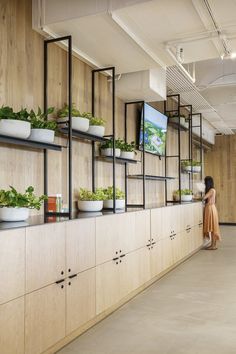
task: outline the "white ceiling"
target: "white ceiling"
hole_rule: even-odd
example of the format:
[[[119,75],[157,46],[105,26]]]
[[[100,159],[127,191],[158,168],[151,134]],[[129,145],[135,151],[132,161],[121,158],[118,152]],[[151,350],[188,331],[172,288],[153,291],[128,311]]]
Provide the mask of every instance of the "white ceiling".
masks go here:
[[[236,106],[236,60],[228,59],[221,60],[222,56],[229,57],[231,52],[236,52],[236,0],[154,0],[150,1],[134,0],[82,0],[78,1],[70,0],[33,0],[33,4],[37,6],[37,12],[41,12],[36,25],[34,22],[34,27],[43,28],[44,32],[57,36],[72,34],[74,48],[77,53],[92,65],[102,67],[111,65],[116,67],[117,73],[125,73],[143,70],[156,67],[178,65],[182,71],[181,65],[175,59],[179,48],[183,49],[183,63],[188,70],[188,63],[195,63],[196,71],[196,84],[197,95],[208,101],[210,109],[205,114],[205,118],[220,131],[227,132],[227,128],[236,128],[236,118],[234,113]],[[186,91],[185,96],[191,98],[190,94]],[[172,56],[167,50],[171,51]]]

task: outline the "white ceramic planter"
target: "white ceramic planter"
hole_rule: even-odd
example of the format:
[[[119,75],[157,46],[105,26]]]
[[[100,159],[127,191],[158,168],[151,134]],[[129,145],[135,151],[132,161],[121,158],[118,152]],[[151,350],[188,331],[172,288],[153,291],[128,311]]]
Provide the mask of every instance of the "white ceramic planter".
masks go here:
[[[191,172],[192,171],[192,167],[190,166],[183,166],[182,169],[184,172]]]
[[[134,154],[135,156],[134,152],[122,151],[121,152],[121,157],[127,159],[134,159]]]
[[[116,209],[124,209],[125,207],[125,200],[123,199],[116,199]],[[108,209],[112,209],[113,207],[113,199],[109,200],[105,200],[104,203],[104,208]]]
[[[88,118],[78,117],[72,117],[72,129],[77,130],[83,132],[87,132],[89,128],[89,120]],[[61,123],[65,122],[65,124],[60,124],[59,127],[63,128],[68,126],[67,121],[68,123],[69,118],[67,117],[63,117],[65,118],[58,118],[57,121]]]
[[[198,173],[202,172],[201,171],[201,166],[193,166],[192,168],[193,172]]]
[[[55,131],[47,129],[31,129],[31,133],[29,137],[29,140],[40,142],[49,143],[53,143],[54,141],[55,135]]]
[[[192,195],[181,195],[181,201],[186,202],[191,202],[193,197]]]
[[[27,139],[30,135],[31,130],[31,126],[29,122],[17,120],[5,119],[0,119],[0,134],[18,138]]]
[[[105,133],[105,128],[104,126],[100,126],[90,125],[88,131],[88,133],[96,136],[103,137]]]
[[[103,208],[103,201],[84,201],[78,200],[78,209],[81,211],[90,212],[94,212],[101,211]]]
[[[106,149],[101,149],[101,155],[104,156],[113,156],[113,148],[104,148]],[[116,148],[115,151],[115,155],[116,157],[120,157],[121,153],[121,150]]]
[[[21,208],[7,207],[3,207],[1,208],[0,209],[0,221],[16,222],[17,221],[25,221],[29,216],[29,209],[27,208]]]

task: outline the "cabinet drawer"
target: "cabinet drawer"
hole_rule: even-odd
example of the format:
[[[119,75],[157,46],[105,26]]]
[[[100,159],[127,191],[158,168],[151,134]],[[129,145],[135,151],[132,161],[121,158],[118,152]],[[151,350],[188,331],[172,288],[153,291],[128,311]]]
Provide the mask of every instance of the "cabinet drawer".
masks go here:
[[[23,295],[25,290],[25,229],[16,229],[18,230],[0,231],[0,275],[1,273],[0,282],[0,304],[6,302]]]

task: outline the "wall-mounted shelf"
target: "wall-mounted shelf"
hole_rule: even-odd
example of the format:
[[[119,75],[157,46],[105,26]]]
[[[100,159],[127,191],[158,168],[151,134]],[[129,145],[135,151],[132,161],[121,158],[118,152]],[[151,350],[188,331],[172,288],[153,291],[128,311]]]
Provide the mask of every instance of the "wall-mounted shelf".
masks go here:
[[[63,146],[55,144],[38,142],[29,140],[30,139],[24,139],[18,138],[2,135],[0,135],[0,143],[5,143],[13,145],[17,145],[26,147],[34,149],[47,150],[52,150],[61,151]]]
[[[177,130],[180,129],[182,131],[187,131],[190,129],[186,127],[185,127],[182,125],[175,122],[172,122],[170,117],[168,120],[168,126],[170,126]]]
[[[135,164],[139,162],[141,162],[133,159],[129,159],[118,157],[115,158],[116,162],[116,163],[123,164],[129,163],[130,164]],[[111,156],[97,156],[97,160],[108,162],[112,163],[113,161],[113,157]]]
[[[108,140],[110,140],[109,139],[105,137],[101,137],[97,136],[84,132],[83,132],[76,130],[72,129],[72,136],[73,138],[77,138],[83,140],[95,141],[100,142],[104,142]],[[68,135],[69,133],[69,129],[67,128],[60,128],[59,132],[61,132],[63,134]]]
[[[158,181],[173,180],[177,178],[173,177],[160,176],[150,175],[144,175],[143,177],[143,174],[137,174],[133,175],[128,175],[127,177],[131,179],[140,179],[142,180],[143,178],[147,180],[156,180]]]

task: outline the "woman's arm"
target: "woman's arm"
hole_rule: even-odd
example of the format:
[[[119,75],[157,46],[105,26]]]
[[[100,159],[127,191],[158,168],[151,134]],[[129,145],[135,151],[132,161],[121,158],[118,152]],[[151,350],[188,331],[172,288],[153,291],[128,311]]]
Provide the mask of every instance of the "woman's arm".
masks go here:
[[[210,189],[205,195],[203,198],[203,200],[205,200],[212,196],[214,192],[213,189]]]

